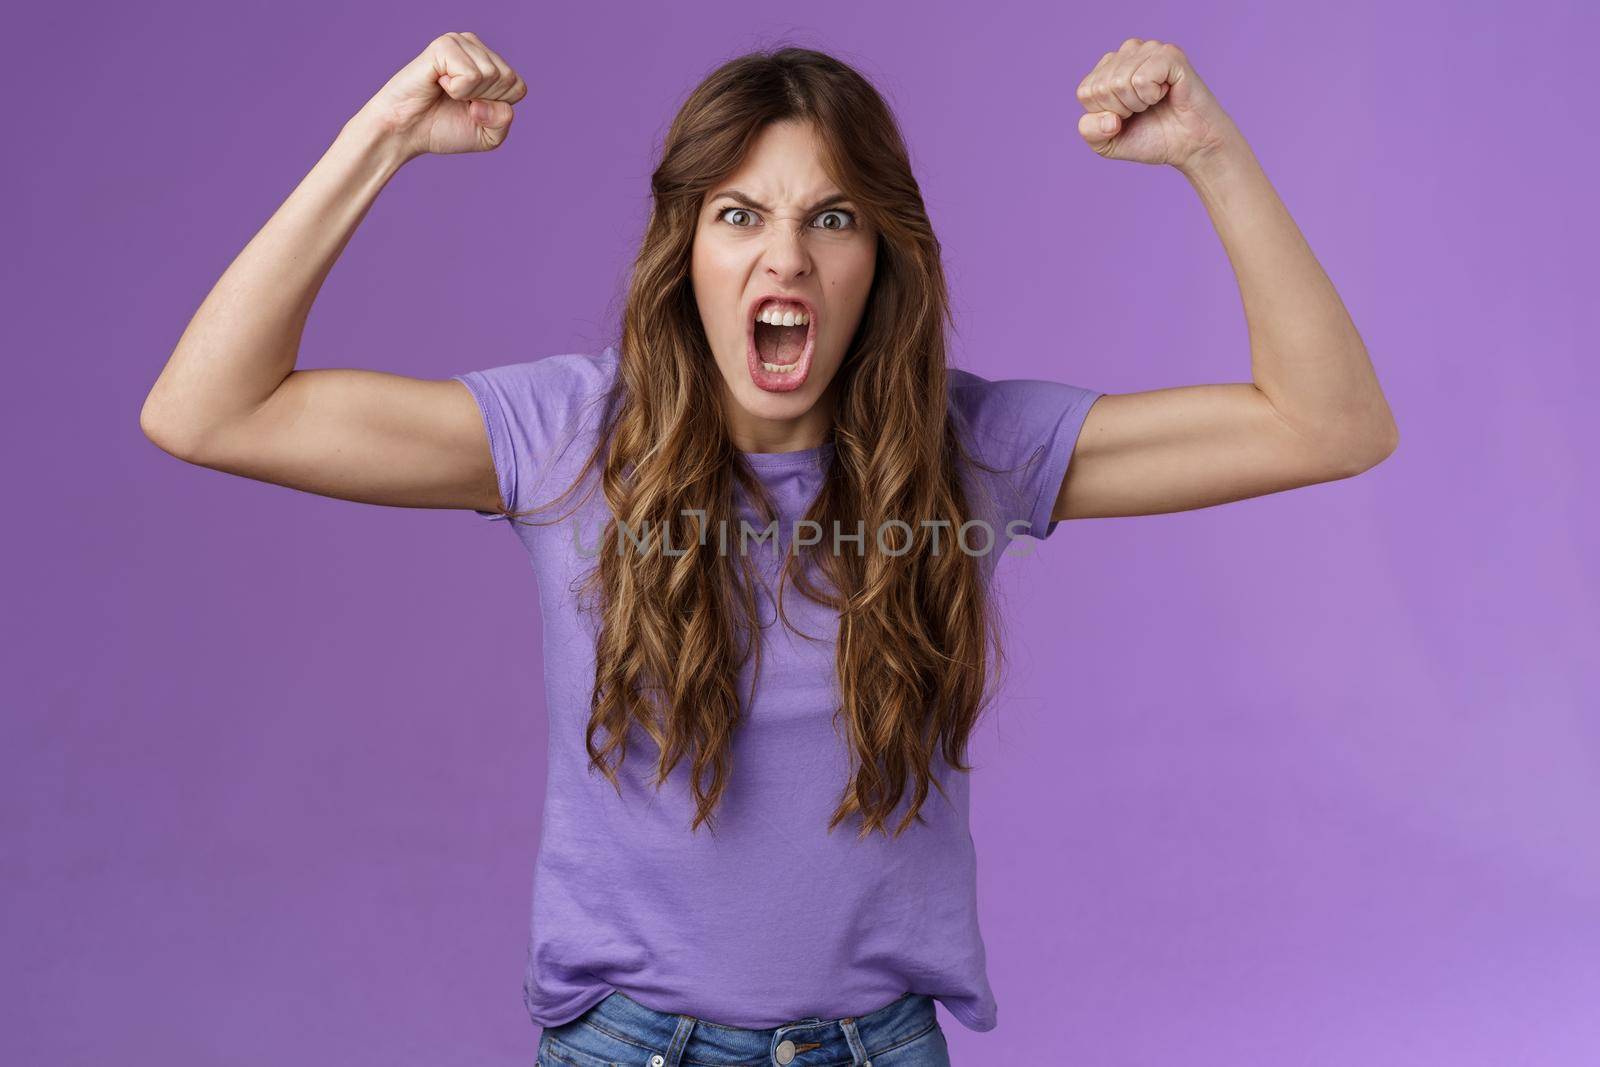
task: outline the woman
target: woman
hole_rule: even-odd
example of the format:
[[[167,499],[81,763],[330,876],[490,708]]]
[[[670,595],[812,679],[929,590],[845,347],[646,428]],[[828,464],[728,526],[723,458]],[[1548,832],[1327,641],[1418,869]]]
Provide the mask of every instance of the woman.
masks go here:
[[[506,138],[525,83],[471,32],[434,40],[348,122],[328,152],[228,269],[193,319],[143,407],[143,429],[163,449],[193,463],[336,497],[387,505],[468,508],[512,523],[534,562],[544,618],[551,757],[525,991],[544,1063],[948,1064],[934,999],[974,1031],[997,1024],[978,928],[963,752],[1001,660],[988,590],[995,565],[1021,535],[1043,540],[1062,519],[1186,510],[1354,475],[1392,452],[1397,431],[1356,329],[1236,128],[1174,45],[1133,38],[1104,55],[1078,86],[1080,136],[1101,156],[1177,167],[1200,193],[1235,268],[1250,328],[1253,381],[1113,395],[1056,381],[994,380],[946,365],[947,293],[935,239],[894,118],[857,72],[818,52],[792,48],[740,57],[714,71],[681,107],[652,180],[654,207],[631,280],[619,345],[428,380],[360,370],[295,370],[298,340],[320,282],[389,176],[417,155],[493,149]]]

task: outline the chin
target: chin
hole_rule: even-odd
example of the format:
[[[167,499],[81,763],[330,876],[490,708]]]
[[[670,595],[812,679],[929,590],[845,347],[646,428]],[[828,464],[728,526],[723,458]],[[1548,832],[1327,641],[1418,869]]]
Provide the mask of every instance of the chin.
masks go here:
[[[814,383],[809,381],[800,387],[789,392],[772,392],[758,387],[750,381],[740,382],[733,392],[736,401],[750,414],[760,418],[777,421],[794,419],[804,415],[814,406],[820,394]]]

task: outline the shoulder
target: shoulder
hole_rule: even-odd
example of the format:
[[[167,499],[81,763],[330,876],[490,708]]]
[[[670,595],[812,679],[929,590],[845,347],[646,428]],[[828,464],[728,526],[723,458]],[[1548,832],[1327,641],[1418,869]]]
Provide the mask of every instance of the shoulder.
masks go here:
[[[571,476],[605,421],[606,401],[617,378],[620,356],[613,346],[598,354],[569,353],[467,371],[451,377],[464,385],[477,402],[485,424],[492,460],[500,481],[502,497],[520,511],[529,508],[532,495],[546,480]]]
[[[958,427],[970,437],[969,445],[982,453],[994,448],[1007,455],[1021,444],[1041,445],[1049,431],[1081,417],[1101,394],[1098,390],[1054,380],[1031,378],[992,378],[963,368],[949,367],[947,373],[950,412]]]
[[[961,368],[947,368],[950,419],[977,468],[977,481],[1000,510],[1002,520],[1019,519],[1025,523],[1023,532],[1038,538],[1048,537],[1055,525],[1050,513],[1069,466],[1079,432],[1094,401],[1103,395],[1101,391],[1061,381],[1033,378],[993,378]]]
[[[493,432],[498,428],[535,454],[552,445],[561,434],[579,432],[598,421],[617,375],[620,361],[616,348],[608,347],[599,354],[569,353],[468,371],[454,376],[476,397]]]
[[[553,401],[568,400],[579,401],[606,392],[614,381],[618,370],[619,358],[616,348],[608,347],[600,353],[566,353],[470,371],[452,376],[469,385],[491,385],[507,396],[521,395],[531,400]]]

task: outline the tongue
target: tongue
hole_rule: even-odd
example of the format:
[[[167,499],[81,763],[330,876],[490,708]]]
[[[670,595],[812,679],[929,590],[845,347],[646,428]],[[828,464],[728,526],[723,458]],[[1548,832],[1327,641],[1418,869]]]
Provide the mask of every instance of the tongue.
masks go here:
[[[804,326],[774,326],[758,322],[755,326],[755,341],[758,353],[764,361],[780,365],[785,365],[797,362],[803,351],[808,328]]]

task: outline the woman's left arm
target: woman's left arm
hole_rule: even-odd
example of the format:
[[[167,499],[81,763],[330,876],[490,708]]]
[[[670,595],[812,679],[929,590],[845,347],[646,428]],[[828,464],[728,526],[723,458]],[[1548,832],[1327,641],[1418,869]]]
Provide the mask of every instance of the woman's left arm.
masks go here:
[[[1243,137],[1175,45],[1130,37],[1117,52],[1107,52],[1078,88],[1080,136],[1102,157],[1175,166],[1203,201],[1233,267],[1245,311],[1251,351],[1252,382],[1196,385],[1103,396],[1089,409],[1052,514],[1056,520],[1183,511],[1352,476],[1378,463],[1396,449],[1399,433],[1360,336],[1337,293]]]

